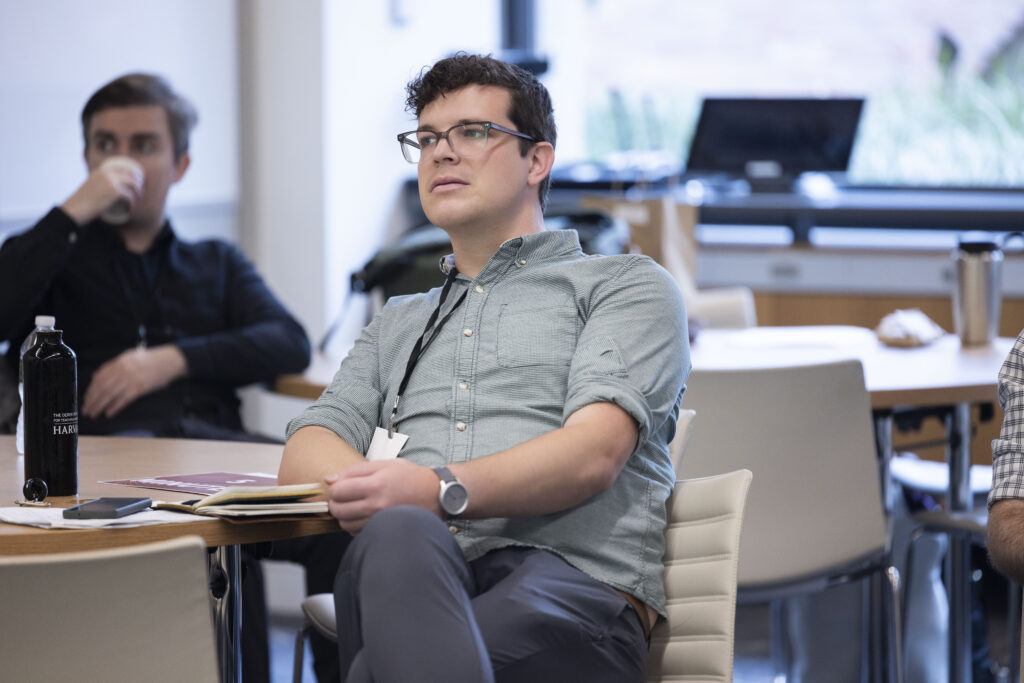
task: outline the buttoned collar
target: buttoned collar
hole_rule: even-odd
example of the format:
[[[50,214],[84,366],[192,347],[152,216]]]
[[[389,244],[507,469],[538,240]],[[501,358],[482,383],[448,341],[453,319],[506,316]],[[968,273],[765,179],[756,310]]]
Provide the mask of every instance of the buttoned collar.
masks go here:
[[[574,230],[547,230],[510,239],[501,244],[474,280],[479,283],[485,283],[497,281],[510,270],[525,268],[582,254],[578,233]],[[454,255],[450,254],[440,259],[440,269],[447,276],[454,264]]]

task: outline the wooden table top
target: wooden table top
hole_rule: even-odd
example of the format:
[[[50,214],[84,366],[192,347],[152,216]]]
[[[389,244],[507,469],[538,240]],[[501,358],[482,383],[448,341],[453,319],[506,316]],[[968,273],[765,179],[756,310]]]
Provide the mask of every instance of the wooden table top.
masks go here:
[[[216,471],[277,474],[283,448],[277,445],[181,439],[137,438],[83,436],[79,438],[79,496],[48,498],[55,506],[66,507],[100,496],[123,497],[144,497],[172,501],[194,499],[196,495],[99,483],[99,481]],[[212,518],[205,521],[118,529],[54,530],[0,523],[0,555],[11,555],[88,550],[146,543],[191,534],[200,535],[210,547],[276,540],[339,531],[334,519],[268,520],[233,522]],[[0,506],[10,506],[22,496],[24,458],[16,453],[14,436],[0,436]]]

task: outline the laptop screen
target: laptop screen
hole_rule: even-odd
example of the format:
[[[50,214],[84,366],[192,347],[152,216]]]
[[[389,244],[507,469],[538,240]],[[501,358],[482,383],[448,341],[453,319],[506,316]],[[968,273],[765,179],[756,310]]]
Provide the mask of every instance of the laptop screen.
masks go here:
[[[864,100],[859,98],[809,99],[793,98],[707,98],[703,102],[698,122],[689,151],[686,171],[696,173],[726,173],[738,175],[774,175],[794,177],[804,172],[844,172],[847,168]]]

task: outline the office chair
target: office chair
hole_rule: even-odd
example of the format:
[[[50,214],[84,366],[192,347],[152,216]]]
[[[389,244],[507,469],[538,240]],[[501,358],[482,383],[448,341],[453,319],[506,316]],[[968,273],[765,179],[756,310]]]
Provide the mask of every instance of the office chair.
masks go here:
[[[859,360],[810,365],[722,370],[694,370],[690,376],[682,407],[696,410],[701,418],[688,445],[681,469],[682,477],[691,478],[731,469],[750,468],[757,482],[750,496],[741,535],[738,579],[739,601],[772,601],[823,591],[827,587],[870,577],[876,598],[872,602],[872,679],[902,680],[898,573],[890,560],[890,533],[883,509],[869,398]],[[774,639],[778,644],[783,635],[777,618]]]
[[[687,680],[729,683],[733,678],[735,616],[739,543],[745,503],[752,476],[749,470],[738,471],[702,478],[678,481],[668,503],[669,520],[666,530],[665,579],[668,619],[659,621],[652,630],[648,682]],[[680,414],[676,437],[671,450],[675,467],[679,470],[694,415],[693,411],[683,410]]]
[[[40,555],[0,557],[0,668],[4,681],[145,681],[149,683],[217,683],[218,672],[204,541],[196,535],[167,541],[94,551]]]

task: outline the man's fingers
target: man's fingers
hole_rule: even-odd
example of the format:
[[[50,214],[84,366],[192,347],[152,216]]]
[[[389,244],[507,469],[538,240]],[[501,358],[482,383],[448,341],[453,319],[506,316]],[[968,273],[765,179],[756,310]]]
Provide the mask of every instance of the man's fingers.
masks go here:
[[[112,418],[137,398],[137,394],[129,390],[124,390],[113,395],[104,413],[105,417]]]
[[[126,375],[120,370],[116,359],[101,366],[94,375],[84,397],[82,411],[86,416],[92,418],[100,416],[113,417],[138,396],[139,392],[133,388],[132,383]]]

